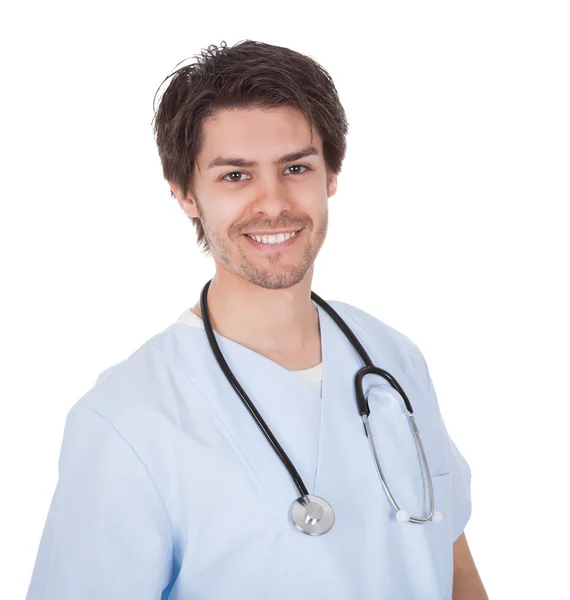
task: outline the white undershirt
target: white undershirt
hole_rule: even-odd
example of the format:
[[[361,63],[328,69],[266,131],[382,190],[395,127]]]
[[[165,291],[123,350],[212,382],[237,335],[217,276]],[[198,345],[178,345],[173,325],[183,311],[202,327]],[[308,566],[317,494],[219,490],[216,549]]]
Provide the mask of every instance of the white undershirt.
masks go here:
[[[300,370],[288,370],[299,377],[311,387],[319,397],[321,397],[322,381],[322,362],[311,368]],[[193,327],[204,329],[203,320],[189,308],[179,316],[176,323]]]

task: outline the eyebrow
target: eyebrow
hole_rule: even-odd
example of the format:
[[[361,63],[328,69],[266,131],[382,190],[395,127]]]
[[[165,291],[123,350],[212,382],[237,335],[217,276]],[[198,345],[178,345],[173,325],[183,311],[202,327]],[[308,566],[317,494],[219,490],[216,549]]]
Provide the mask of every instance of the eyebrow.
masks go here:
[[[208,169],[221,166],[233,166],[247,168],[251,168],[259,166],[259,162],[236,157],[217,157],[208,164]],[[319,155],[318,151],[314,146],[310,145],[301,150],[290,153],[283,156],[272,163],[275,166],[289,162],[295,161],[310,155]]]

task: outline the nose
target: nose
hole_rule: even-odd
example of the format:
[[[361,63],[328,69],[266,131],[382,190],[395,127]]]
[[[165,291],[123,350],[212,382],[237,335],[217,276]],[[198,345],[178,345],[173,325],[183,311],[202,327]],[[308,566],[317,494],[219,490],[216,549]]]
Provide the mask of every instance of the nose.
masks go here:
[[[252,205],[252,211],[255,213],[262,213],[270,217],[277,217],[291,208],[290,192],[287,188],[287,185],[276,176],[267,177],[260,181],[255,191],[255,198]]]

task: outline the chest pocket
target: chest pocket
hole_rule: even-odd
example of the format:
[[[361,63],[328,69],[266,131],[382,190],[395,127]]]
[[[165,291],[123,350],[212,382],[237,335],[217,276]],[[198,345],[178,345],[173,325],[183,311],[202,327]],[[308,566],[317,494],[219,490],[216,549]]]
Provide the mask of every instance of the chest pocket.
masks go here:
[[[408,510],[420,509],[425,496],[423,490],[426,475],[422,470],[420,455],[408,418],[408,414],[402,396],[393,388],[388,384],[371,387],[367,396],[370,409],[369,423],[372,431],[374,444],[382,472],[395,498],[409,499]],[[429,407],[418,399],[410,398],[414,411],[414,415],[432,479],[448,473],[445,458],[445,443],[438,410],[435,415],[430,414]],[[380,477],[371,454],[370,460],[375,476]]]

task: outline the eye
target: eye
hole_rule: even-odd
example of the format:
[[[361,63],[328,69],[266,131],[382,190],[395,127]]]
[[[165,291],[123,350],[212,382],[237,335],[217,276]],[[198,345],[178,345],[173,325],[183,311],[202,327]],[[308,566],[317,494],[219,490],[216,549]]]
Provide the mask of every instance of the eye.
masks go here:
[[[222,177],[222,180],[226,181],[230,183],[236,183],[241,182],[246,180],[240,177],[236,178],[231,176],[237,175],[240,176],[246,174],[242,172],[236,171],[227,174]],[[311,167],[304,165],[292,165],[284,170],[287,171],[293,169],[298,169],[300,168],[305,170],[303,172],[296,171],[290,174],[297,175],[301,175],[306,172],[311,170]]]
[[[243,181],[243,179],[235,179],[237,178],[226,179],[230,176],[235,175],[244,175],[244,173],[242,172],[236,172],[238,171],[230,173],[229,173],[222,178],[224,180],[230,182],[230,183]]]
[[[289,167],[285,170],[297,168],[301,168],[305,169],[305,171],[293,173],[299,175],[304,173],[307,171],[312,170],[306,165],[293,165]]]

